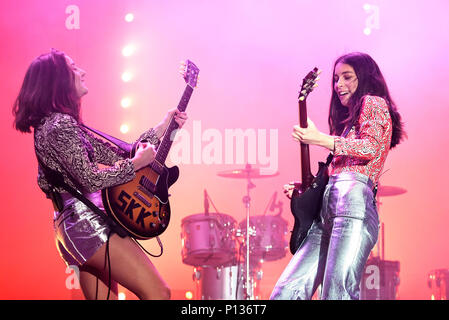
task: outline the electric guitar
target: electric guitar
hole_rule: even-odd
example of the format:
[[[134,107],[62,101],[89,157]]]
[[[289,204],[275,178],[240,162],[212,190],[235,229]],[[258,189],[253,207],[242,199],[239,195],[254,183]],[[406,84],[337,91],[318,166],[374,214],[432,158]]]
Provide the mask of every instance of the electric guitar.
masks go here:
[[[301,183],[295,183],[295,187],[291,199],[291,210],[295,220],[293,229],[289,244],[291,253],[294,254],[306,236],[308,231],[314,220],[318,217],[321,207],[322,194],[328,181],[328,176],[327,165],[322,162],[319,163],[319,170],[315,178],[311,172],[309,146],[310,145],[301,143],[300,145],[301,155]],[[308,126],[307,121],[307,106],[306,102],[309,95],[317,85],[319,71],[315,67],[303,80],[302,86],[298,97],[299,113],[299,121],[300,127],[305,128]]]
[[[148,166],[141,169],[136,172],[136,177],[131,181],[127,183],[103,189],[102,194],[103,201],[106,212],[128,232],[133,237],[143,240],[155,237],[163,233],[168,226],[170,220],[169,187],[175,183],[179,176],[179,168],[176,166],[169,168],[164,164],[174,139],[174,131],[179,127],[174,118],[172,118],[159,145],[153,162]],[[186,70],[184,78],[187,84],[183,94],[177,107],[179,111],[184,112],[186,108],[197,82],[199,70],[193,62],[186,60]],[[137,148],[137,142],[132,146],[131,157],[133,157]]]

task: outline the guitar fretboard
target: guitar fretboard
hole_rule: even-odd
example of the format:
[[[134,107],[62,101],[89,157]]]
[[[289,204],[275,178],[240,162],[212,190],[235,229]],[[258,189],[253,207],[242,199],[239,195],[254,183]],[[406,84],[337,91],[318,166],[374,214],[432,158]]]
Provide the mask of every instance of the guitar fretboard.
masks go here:
[[[166,130],[162,140],[158,148],[155,158],[160,164],[164,164],[167,157],[170,149],[173,142],[172,138],[172,134],[174,130],[178,129],[179,126],[176,121],[172,118]],[[178,111],[184,112],[186,109],[188,103],[193,92],[193,88],[189,85],[187,85],[177,107]]]
[[[306,144],[300,143],[301,157],[301,168],[302,184],[304,188],[308,188],[311,184],[313,180],[313,176],[311,172],[309,146]],[[300,127],[305,128],[308,126],[307,119],[307,107],[306,100],[302,100],[304,101],[299,101],[299,119]]]

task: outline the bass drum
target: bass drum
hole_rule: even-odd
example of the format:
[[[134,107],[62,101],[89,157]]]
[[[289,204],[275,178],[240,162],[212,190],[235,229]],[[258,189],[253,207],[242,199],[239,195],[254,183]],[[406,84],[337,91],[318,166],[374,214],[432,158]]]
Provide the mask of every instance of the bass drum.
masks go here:
[[[182,256],[182,263],[193,266],[219,266],[224,265],[235,259],[237,254],[235,234],[236,220],[227,214],[217,213],[212,213],[208,215],[202,213],[189,216],[183,219],[181,224]]]
[[[222,267],[201,267],[194,269],[193,277],[197,285],[197,289],[196,298],[202,300],[247,300],[246,281],[246,267],[244,263],[240,263]],[[261,300],[260,291],[260,285],[259,284],[263,274],[260,268],[250,270],[250,280],[249,282],[251,295],[257,300]]]
[[[274,261],[283,258],[286,254],[288,246],[285,237],[287,233],[287,221],[282,218],[279,215],[273,216],[260,215],[262,216],[256,216],[250,217],[250,228],[255,231],[255,234],[250,236],[249,240],[250,244],[250,259],[260,259],[268,261]],[[244,243],[246,239],[246,234],[247,222],[245,220],[239,223],[239,228],[241,235],[245,236]],[[246,245],[243,245],[242,253],[246,254]]]

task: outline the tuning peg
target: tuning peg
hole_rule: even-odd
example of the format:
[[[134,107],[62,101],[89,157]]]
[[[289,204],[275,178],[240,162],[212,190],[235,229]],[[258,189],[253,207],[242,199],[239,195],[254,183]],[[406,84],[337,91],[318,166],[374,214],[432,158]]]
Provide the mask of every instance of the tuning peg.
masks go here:
[[[316,83],[313,85],[313,89],[314,88],[318,87],[318,83]]]
[[[304,101],[305,99],[304,95],[303,97],[302,95],[299,99],[299,101]]]
[[[187,70],[187,66],[185,62],[186,61],[180,61],[180,65],[178,70],[180,74],[184,77],[186,77]]]

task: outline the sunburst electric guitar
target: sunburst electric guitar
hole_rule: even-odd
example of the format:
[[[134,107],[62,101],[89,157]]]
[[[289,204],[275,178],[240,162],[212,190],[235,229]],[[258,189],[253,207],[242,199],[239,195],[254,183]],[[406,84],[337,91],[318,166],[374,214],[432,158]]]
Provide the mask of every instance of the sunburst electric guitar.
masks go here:
[[[170,219],[170,209],[168,188],[176,182],[179,176],[179,168],[176,166],[169,168],[164,164],[172,144],[174,136],[173,131],[179,128],[177,122],[172,118],[159,145],[153,162],[148,166],[141,169],[136,172],[136,177],[131,181],[127,183],[103,189],[102,192],[103,202],[107,213],[126,230],[129,234],[138,239],[147,239],[155,237],[163,233],[168,226]],[[179,111],[184,112],[186,108],[197,82],[199,70],[193,62],[186,60],[186,69],[184,78],[187,84],[177,108]],[[137,147],[137,142],[132,146],[131,157],[133,157]]]

